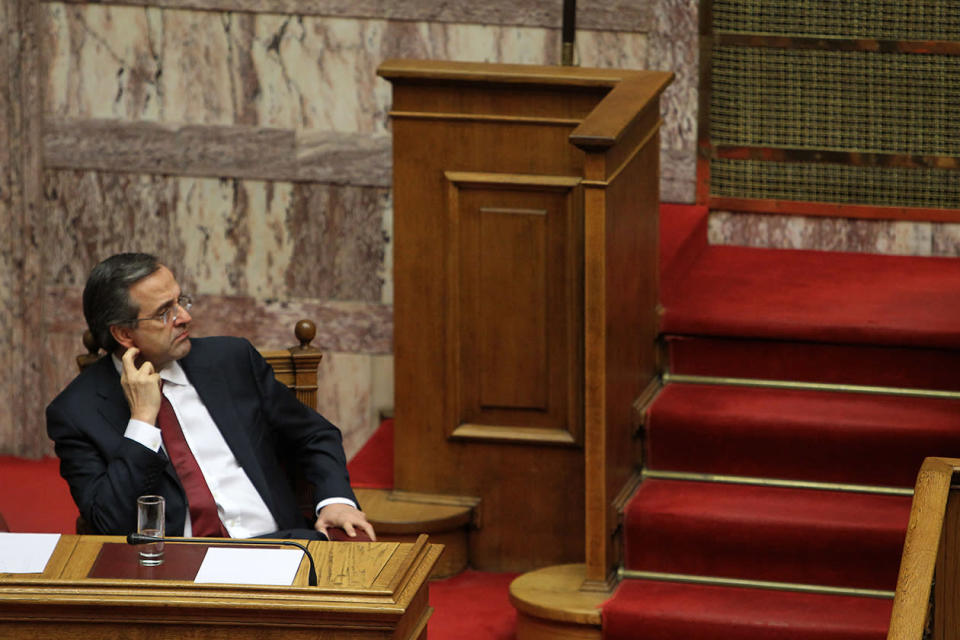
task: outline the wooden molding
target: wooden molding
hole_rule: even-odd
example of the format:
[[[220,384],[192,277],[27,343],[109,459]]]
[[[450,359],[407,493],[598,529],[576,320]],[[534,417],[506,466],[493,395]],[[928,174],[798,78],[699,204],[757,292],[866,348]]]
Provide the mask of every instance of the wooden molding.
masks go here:
[[[527,442],[531,443],[573,446],[578,444],[571,433],[565,430],[514,426],[502,426],[467,424],[461,424],[451,434],[452,439],[486,440],[500,442]]]
[[[627,503],[636,491],[642,482],[644,478],[643,474],[639,470],[634,472],[611,502],[611,506],[618,514],[622,514],[625,510]]]
[[[664,385],[660,377],[656,377],[651,379],[646,388],[637,397],[632,404],[633,416],[634,421],[632,425],[636,436],[640,436],[646,424],[648,416],[648,410],[653,401]]]
[[[572,67],[447,61],[437,60],[389,59],[380,64],[376,73],[394,83],[414,82],[420,85],[426,81],[433,83],[438,82],[514,84],[529,86],[544,85],[553,85],[561,87],[598,87],[613,88],[625,78],[641,73],[656,73],[625,70]]]
[[[437,112],[415,112],[398,110],[389,112],[390,117],[394,119],[454,120],[473,122],[480,121],[494,123],[544,125],[564,126],[573,128],[580,124],[580,120],[569,118],[531,117],[488,114],[472,114]]]
[[[659,97],[674,78],[674,73],[653,71],[632,72],[623,78],[584,120],[570,136],[571,143],[582,149],[601,151],[617,144],[629,130],[641,122],[647,111],[659,114],[652,107],[659,104]],[[637,105],[646,105],[646,109],[637,110]],[[645,127],[642,133],[647,134],[650,129]]]

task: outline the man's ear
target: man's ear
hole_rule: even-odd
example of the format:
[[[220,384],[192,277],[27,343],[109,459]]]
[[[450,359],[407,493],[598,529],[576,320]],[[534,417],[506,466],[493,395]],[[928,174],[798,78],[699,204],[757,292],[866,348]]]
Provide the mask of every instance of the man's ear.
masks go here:
[[[135,346],[132,335],[132,328],[124,325],[112,325],[109,329],[112,336],[119,344],[128,349]]]

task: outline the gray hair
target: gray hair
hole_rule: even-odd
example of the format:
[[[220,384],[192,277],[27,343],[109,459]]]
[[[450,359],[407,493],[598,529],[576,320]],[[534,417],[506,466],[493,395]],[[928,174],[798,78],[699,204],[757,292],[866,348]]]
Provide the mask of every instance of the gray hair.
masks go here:
[[[120,346],[109,331],[111,326],[126,323],[136,318],[140,311],[129,295],[129,289],[136,283],[157,271],[162,265],[155,256],[143,253],[120,253],[107,258],[94,267],[88,277],[83,293],[83,312],[89,328],[99,346],[112,353]]]

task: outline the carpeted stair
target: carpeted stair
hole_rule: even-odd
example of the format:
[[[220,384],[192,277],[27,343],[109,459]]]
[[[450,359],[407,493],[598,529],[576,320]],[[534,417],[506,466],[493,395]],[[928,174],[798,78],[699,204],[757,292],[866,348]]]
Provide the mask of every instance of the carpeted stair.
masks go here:
[[[960,400],[936,392],[960,390],[960,260],[707,246],[705,211],[694,207],[662,207],[662,291],[666,384],[646,413],[644,479],[624,513],[624,580],[602,610],[604,639],[879,640],[886,634],[911,499],[909,493],[924,456],[960,456]]]

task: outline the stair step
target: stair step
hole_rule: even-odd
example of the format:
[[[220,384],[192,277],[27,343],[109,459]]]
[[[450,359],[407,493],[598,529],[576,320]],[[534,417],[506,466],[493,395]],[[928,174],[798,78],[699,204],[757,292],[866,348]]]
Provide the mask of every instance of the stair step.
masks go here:
[[[644,580],[624,580],[619,586],[613,597],[605,603],[603,613],[604,640],[623,640],[641,637],[645,640],[728,640],[732,638],[739,640],[883,640],[886,636],[893,600],[847,596],[838,596],[732,587],[709,586]]]
[[[662,300],[665,310],[662,329],[667,334],[742,337],[851,344],[960,348],[960,333],[956,329],[956,318],[960,317],[960,298],[943,292],[960,290],[960,261],[954,259],[808,251],[791,251],[722,246],[705,247],[677,285],[663,287]]]
[[[624,564],[627,569],[679,574],[883,590],[895,589],[901,549],[907,525],[911,501],[909,497],[667,480],[645,480],[626,507]]]
[[[668,369],[671,373],[710,376],[765,379],[943,390],[960,390],[960,381],[956,374],[960,367],[960,350],[928,348],[826,343],[722,337],[666,335]]]
[[[675,383],[666,385],[650,408],[647,426],[647,465],[650,469],[887,486],[912,487],[925,456],[960,457],[960,400],[740,387]]]

